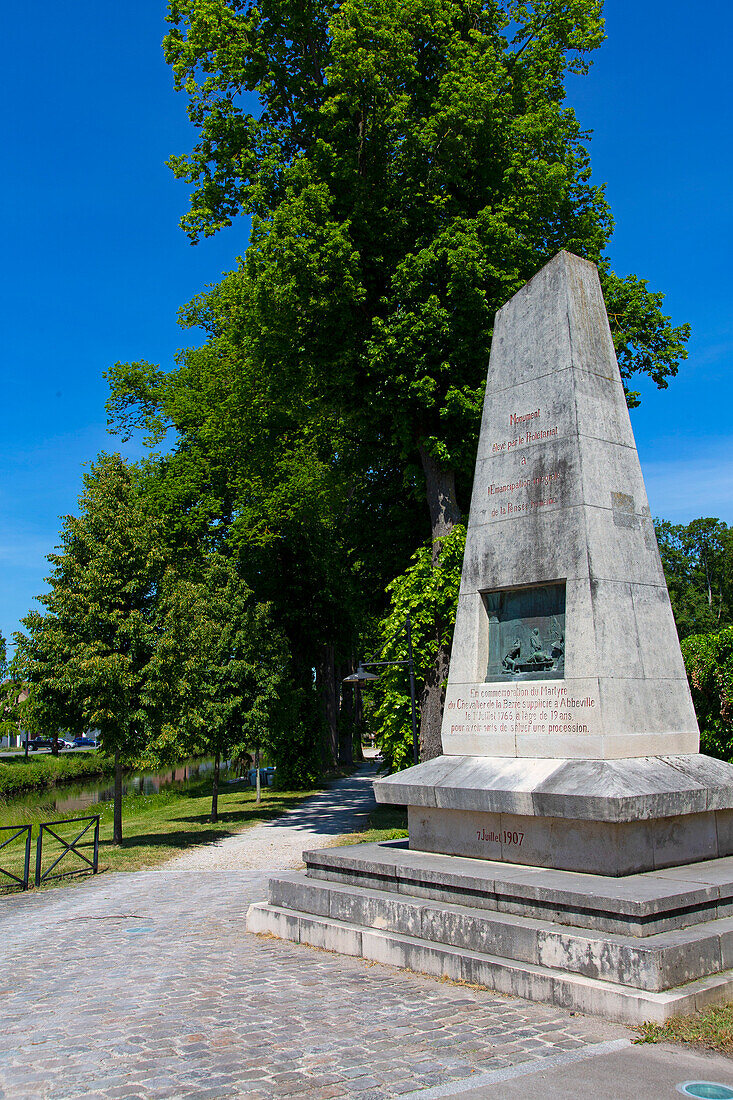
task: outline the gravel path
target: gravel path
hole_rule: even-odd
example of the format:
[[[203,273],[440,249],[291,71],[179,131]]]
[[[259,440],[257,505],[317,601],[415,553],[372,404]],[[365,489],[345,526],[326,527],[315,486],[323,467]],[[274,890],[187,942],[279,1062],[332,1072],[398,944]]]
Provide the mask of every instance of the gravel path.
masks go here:
[[[195,848],[176,857],[159,868],[159,872],[184,871],[212,871],[296,868],[302,866],[302,854],[304,850],[332,845],[338,836],[355,831],[364,821],[375,805],[372,783],[377,771],[377,762],[369,759],[354,775],[336,782],[328,790],[305,801],[297,808],[272,821],[253,826],[236,835],[215,843]]]

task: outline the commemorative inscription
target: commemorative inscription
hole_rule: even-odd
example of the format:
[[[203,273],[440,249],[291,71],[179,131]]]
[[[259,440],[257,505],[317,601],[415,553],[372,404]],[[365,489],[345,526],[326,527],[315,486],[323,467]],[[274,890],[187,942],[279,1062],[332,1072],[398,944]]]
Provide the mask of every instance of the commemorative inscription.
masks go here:
[[[529,735],[588,734],[594,731],[598,700],[590,691],[580,694],[563,683],[514,684],[504,687],[488,681],[485,686],[468,686],[465,691],[450,695],[446,703],[447,730],[448,736],[476,734],[487,736],[504,734]]]

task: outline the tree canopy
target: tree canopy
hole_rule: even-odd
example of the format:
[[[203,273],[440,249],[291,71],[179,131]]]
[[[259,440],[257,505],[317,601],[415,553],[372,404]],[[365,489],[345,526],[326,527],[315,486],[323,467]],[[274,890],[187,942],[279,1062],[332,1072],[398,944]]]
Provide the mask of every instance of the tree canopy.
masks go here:
[[[686,353],[687,325],[674,327],[642,277],[614,273],[606,249],[614,226],[603,188],[592,182],[587,135],[564,97],[567,75],[584,72],[604,37],[600,0],[483,0],[344,0],[340,3],[236,0],[172,0],[164,49],[198,135],[194,148],[171,159],[174,172],[191,185],[191,207],[182,224],[194,241],[232,224],[240,213],[253,218],[249,245],[231,274],[182,310],[183,324],[204,330],[205,346],[183,352],[175,371],[163,372],[148,363],[118,364],[111,372],[110,418],[123,432],[142,426],[159,439],[173,426],[175,449],[158,469],[169,522],[236,548],[241,571],[286,634],[308,721],[320,690],[332,697],[337,662],[348,663],[384,609],[386,584],[405,570],[412,552],[430,535],[436,567],[440,543],[462,519],[469,497],[494,313],[558,250],[568,249],[598,263],[624,379],[643,373],[664,387]],[[421,686],[422,741],[427,756],[440,751],[439,726],[446,654],[441,623],[434,622],[435,665]],[[312,669],[328,669],[313,691]]]
[[[20,667],[31,689],[26,712],[35,728],[81,731],[90,727],[98,729],[102,748],[117,761],[114,836],[118,843],[122,837],[121,806],[121,762],[135,760],[143,750],[149,731],[145,704],[149,666],[160,637],[156,619],[158,592],[166,566],[165,547],[158,522],[145,500],[138,471],[116,455],[102,455],[85,476],[78,516],[66,516],[61,532],[59,552],[51,555],[50,591],[38,598],[46,613],[32,612],[22,621],[28,633],[18,635]]]
[[[682,640],[690,635],[718,631],[733,621],[733,531],[723,522],[715,518],[699,518],[686,525],[674,525],[667,521],[655,520],[658,544],[679,636]]]

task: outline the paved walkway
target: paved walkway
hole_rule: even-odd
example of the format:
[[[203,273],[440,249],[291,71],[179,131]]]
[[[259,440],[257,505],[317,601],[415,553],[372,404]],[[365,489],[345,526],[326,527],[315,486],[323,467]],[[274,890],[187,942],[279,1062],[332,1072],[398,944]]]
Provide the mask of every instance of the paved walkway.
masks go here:
[[[369,760],[354,775],[336,782],[326,791],[309,799],[282,817],[247,829],[240,833],[213,844],[192,849],[165,864],[162,870],[209,871],[273,868],[282,869],[302,866],[302,853],[304,849],[330,846],[341,835],[359,830],[375,805],[372,782],[377,772],[377,760]]]
[[[0,1096],[21,1100],[156,1100],[162,1098],[277,1100],[374,1100],[397,1096],[427,1100],[439,1096],[503,1097],[510,1081],[523,1094],[544,1095],[553,1074],[574,1073],[579,1091],[548,1091],[547,1096],[587,1096],[583,1081],[595,1080],[592,1095],[603,1100],[625,1096],[604,1060],[615,1055],[625,1065],[644,1048],[630,1047],[627,1029],[542,1006],[244,932],[248,904],[266,897],[267,870],[241,869],[184,872],[170,864],[163,870],[100,876],[84,885],[0,899],[4,964],[0,981]],[[333,837],[340,815],[338,791],[318,798],[326,819],[312,819],[313,803],[271,828],[276,838],[293,829],[305,847],[317,837]],[[344,789],[352,802],[348,827],[368,796],[368,782]],[[252,837],[254,829],[225,844]],[[593,1065],[606,1068],[593,1077]],[[642,1095],[668,1095],[652,1089]]]

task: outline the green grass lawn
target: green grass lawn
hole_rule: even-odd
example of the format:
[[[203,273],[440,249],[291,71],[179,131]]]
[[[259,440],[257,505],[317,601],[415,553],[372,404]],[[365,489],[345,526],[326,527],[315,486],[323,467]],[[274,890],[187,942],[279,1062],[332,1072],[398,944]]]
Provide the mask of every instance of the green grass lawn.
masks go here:
[[[716,1051],[733,1057],[733,1002],[718,1006],[715,1006],[693,1015],[673,1019],[664,1024],[646,1023],[635,1029],[639,1034],[638,1043],[672,1042],[683,1043],[698,1048]]]
[[[223,785],[219,797],[219,822],[213,825],[209,819],[211,808],[210,778],[184,791],[172,790],[144,796],[132,795],[123,799],[123,845],[117,846],[112,843],[113,807],[111,802],[97,804],[92,810],[100,815],[99,871],[134,871],[158,865],[193,846],[204,844],[230,836],[254,824],[272,819],[294,807],[323,787],[307,791],[275,791],[263,788],[261,805],[257,805],[254,792],[245,781]],[[19,875],[23,859],[23,846],[17,841],[0,853],[0,865]],[[43,870],[47,867],[64,848],[50,837],[48,846],[44,835]],[[67,873],[84,865],[71,854],[58,866],[58,872],[67,872],[61,882],[67,884],[75,879]],[[83,825],[59,826],[58,833],[68,840],[81,830]],[[65,815],[42,812],[34,822],[25,817],[24,823],[37,825],[41,820],[49,821]],[[0,876],[0,891],[17,890],[5,876]],[[35,846],[38,830],[35,826],[32,837],[31,878],[35,864]],[[88,843],[85,837],[82,849],[91,859],[92,834],[90,829]],[[0,832],[0,843],[12,834]],[[52,884],[59,885],[58,877]]]
[[[387,840],[404,838],[408,836],[406,810],[392,805],[379,804],[370,814],[363,830],[355,833],[345,835],[339,838],[338,845],[345,845],[361,843],[375,843]]]

